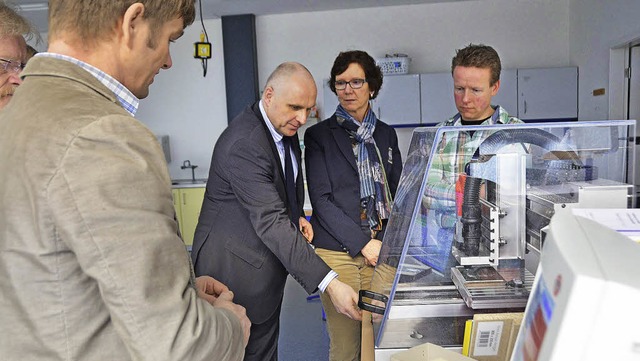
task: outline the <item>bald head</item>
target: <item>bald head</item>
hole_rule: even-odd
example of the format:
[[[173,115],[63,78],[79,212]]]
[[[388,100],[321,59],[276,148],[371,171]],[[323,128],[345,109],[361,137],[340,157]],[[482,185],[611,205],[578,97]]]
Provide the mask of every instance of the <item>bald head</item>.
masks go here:
[[[297,131],[299,127],[305,124],[310,112],[315,105],[317,90],[313,77],[307,68],[298,63],[292,62],[287,62],[279,65],[268,78],[262,97],[262,103],[268,118],[278,133],[284,136],[293,136]]]
[[[296,62],[284,62],[277,67],[270,75],[265,86],[265,92],[268,87],[279,88],[294,78],[301,81],[313,83],[315,88],[315,82],[311,73],[304,65]]]

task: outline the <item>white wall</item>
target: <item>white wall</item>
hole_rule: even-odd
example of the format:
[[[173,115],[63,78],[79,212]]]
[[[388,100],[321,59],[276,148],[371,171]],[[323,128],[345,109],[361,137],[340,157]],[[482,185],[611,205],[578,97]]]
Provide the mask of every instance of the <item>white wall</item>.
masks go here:
[[[327,78],[334,58],[341,50],[364,49],[376,57],[398,52],[409,54],[413,59],[410,68],[411,73],[448,71],[454,50],[473,42],[481,42],[494,46],[500,54],[505,68],[573,65],[579,67],[579,119],[584,120],[607,119],[609,112],[609,70],[610,49],[640,37],[640,0],[483,0],[388,7],[262,16],[257,17],[259,82],[263,86],[269,73],[282,61],[295,60],[307,65],[316,78],[319,89],[321,79]],[[196,23],[187,29],[185,34],[172,48],[174,67],[157,75],[148,98],[142,101],[138,117],[158,134],[171,134],[173,162],[169,165],[172,178],[188,178],[190,172],[179,169],[183,160],[189,159],[200,167],[196,169],[198,177],[206,177],[214,143],[227,124],[221,30],[221,20],[216,19],[204,21],[213,47],[213,58],[209,62],[209,74],[203,79],[199,61],[192,58],[193,43],[199,39],[200,24]],[[605,88],[608,95],[593,97],[591,92],[598,88]],[[411,129],[398,129],[399,136],[406,138],[411,135]],[[324,116],[322,93],[318,92],[318,103]],[[44,41],[37,50],[44,50],[47,33],[42,33]]]
[[[597,120],[608,119],[609,111],[609,96],[592,96],[592,90],[600,88],[605,88],[609,94],[609,65],[611,48],[619,46],[632,40],[640,38],[640,1],[634,0],[570,0],[570,63],[579,67],[579,120]]]
[[[413,58],[409,71],[413,73],[448,71],[455,50],[473,42],[492,45],[500,54],[505,68],[573,65],[569,61],[569,0],[483,0],[347,10],[259,16],[256,20],[258,63],[260,87],[263,87],[269,74],[279,63],[289,60],[299,61],[307,66],[316,78],[319,90],[321,80],[328,77],[334,58],[340,51],[352,49],[366,50],[376,58],[388,53],[407,53]],[[172,48],[174,67],[159,74],[151,89],[151,95],[143,101],[137,117],[158,134],[170,134],[173,160],[169,165],[172,178],[188,178],[191,172],[179,169],[184,159],[198,165],[196,177],[207,177],[213,145],[227,123],[221,33],[221,21],[217,19],[204,21],[213,47],[213,58],[209,63],[209,73],[206,78],[202,77],[199,62],[192,58],[193,43],[199,39],[200,25],[196,23],[187,29],[185,34]],[[397,130],[402,142],[407,146],[412,129]],[[318,105],[323,116],[322,93],[318,93]]]
[[[143,99],[136,117],[148,126],[158,135],[170,134],[172,162],[168,164],[170,173],[173,179],[191,179],[191,169],[180,169],[184,160],[190,160],[191,164],[196,165],[196,178],[207,178],[214,143],[227,125],[224,67],[220,19],[205,20],[205,25],[212,47],[212,57],[209,61],[207,74],[204,78],[200,60],[193,58],[194,44],[200,40],[201,25],[198,21],[185,30],[185,34],[175,43],[170,46],[173,64],[170,70],[161,70],[151,86],[149,98]]]
[[[261,16],[257,17],[258,61],[260,83],[263,87],[270,72],[280,63],[287,60],[294,60],[305,64],[313,74],[320,90],[322,79],[328,78],[333,61],[340,51],[354,49],[365,50],[375,57],[382,57],[388,53],[404,53],[411,56],[410,73],[420,73],[448,71],[455,50],[471,43],[483,43],[493,46],[499,52],[505,68],[526,67],[561,66],[569,65],[569,0],[483,0],[332,11]],[[322,107],[322,93],[317,97],[321,115],[326,118],[327,113]]]

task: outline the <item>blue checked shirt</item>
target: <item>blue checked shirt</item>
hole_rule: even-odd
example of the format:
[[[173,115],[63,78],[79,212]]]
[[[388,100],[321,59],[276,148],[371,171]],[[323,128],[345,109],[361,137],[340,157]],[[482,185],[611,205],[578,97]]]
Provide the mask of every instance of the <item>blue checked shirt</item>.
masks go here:
[[[72,57],[60,54],[47,52],[35,54],[38,57],[47,57],[59,59],[71,62],[79,66],[91,74],[110,90],[112,91],[123,108],[134,117],[139,105],[139,99],[123,85],[110,75],[91,65]]]

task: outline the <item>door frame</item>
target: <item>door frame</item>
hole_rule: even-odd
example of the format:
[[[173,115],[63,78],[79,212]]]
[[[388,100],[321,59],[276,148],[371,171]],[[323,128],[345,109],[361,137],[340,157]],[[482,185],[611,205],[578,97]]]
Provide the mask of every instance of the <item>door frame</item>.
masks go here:
[[[625,75],[625,69],[630,66],[629,61],[630,51],[631,47],[640,45],[640,36],[614,46],[610,50],[609,75],[609,119],[628,119],[629,97],[629,82]],[[640,71],[639,68],[634,71]]]
[[[640,45],[640,36],[630,39],[610,48],[609,77],[609,119],[629,119],[629,90],[630,79],[626,77],[625,71],[630,65],[630,56],[632,47]],[[636,163],[640,157],[638,154],[638,148],[640,144],[637,144],[635,151],[629,151],[627,155],[626,179],[629,183],[634,185],[634,191],[632,201],[632,207],[638,207],[640,204],[640,179],[636,179]],[[636,129],[631,131],[637,133],[629,135],[637,138],[640,127],[636,126]],[[640,69],[632,70],[633,71],[640,71]]]

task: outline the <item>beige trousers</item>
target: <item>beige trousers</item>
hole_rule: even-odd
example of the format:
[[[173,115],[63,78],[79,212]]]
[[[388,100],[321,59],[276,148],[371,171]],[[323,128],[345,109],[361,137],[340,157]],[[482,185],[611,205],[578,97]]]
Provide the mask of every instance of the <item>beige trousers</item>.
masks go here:
[[[326,294],[322,292],[321,297],[326,316],[328,333],[330,338],[330,344],[329,361],[359,361],[361,348],[361,322],[352,320],[346,316],[338,313],[332,303],[330,297]],[[370,286],[374,268],[365,264],[365,259],[360,253],[353,259],[348,253],[316,248],[316,254],[333,270],[338,274],[339,280],[350,286],[357,292],[361,289],[370,289]]]

